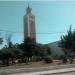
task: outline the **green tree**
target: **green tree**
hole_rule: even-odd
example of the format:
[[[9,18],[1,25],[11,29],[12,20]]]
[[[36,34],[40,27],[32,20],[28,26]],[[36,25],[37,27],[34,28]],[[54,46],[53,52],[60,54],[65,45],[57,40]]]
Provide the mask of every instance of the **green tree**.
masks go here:
[[[65,56],[70,58],[71,59],[72,59],[72,55],[71,54],[74,49],[75,45],[75,31],[73,32],[72,33],[71,27],[71,25],[68,32],[68,34],[61,36],[61,40],[59,44],[59,47],[61,47],[65,54]],[[72,64],[71,60],[70,61]]]
[[[44,45],[44,47],[46,51],[45,51],[47,55],[50,55],[51,53],[50,47],[48,45]]]
[[[27,61],[31,61],[32,59],[32,57],[34,54],[35,47],[36,43],[35,39],[28,37],[24,40],[25,51],[24,49],[25,54],[27,57]]]
[[[36,57],[36,61],[37,59],[40,60],[40,58],[44,58],[46,55],[50,55],[51,54],[50,49],[47,45],[44,45],[36,43],[35,39],[28,37],[26,38],[25,38],[24,42],[18,45],[17,47],[23,50],[24,54],[23,56],[25,60],[26,62],[27,60],[27,62],[32,60],[32,56]]]
[[[9,49],[2,49],[0,52],[2,53],[0,55],[2,56],[0,57],[3,64],[8,66],[9,65],[9,61],[10,57],[11,56],[9,51],[7,50]]]
[[[10,61],[12,62],[12,64],[16,62],[14,61],[19,59],[22,60],[23,51],[21,49],[15,48],[5,48],[1,50],[0,53],[0,60],[2,61],[3,65],[4,65],[8,66]]]
[[[33,57],[34,53],[36,43],[35,39],[28,37],[27,37],[23,40],[25,41],[17,46],[17,47],[23,50],[24,53],[23,58],[24,58],[26,62],[28,62],[32,60],[32,55]]]
[[[34,51],[35,51],[35,56],[39,57],[39,55],[41,59],[42,57],[42,59],[47,56],[50,56],[51,52],[49,47],[47,46],[49,45],[44,45],[36,43],[36,47]]]
[[[3,42],[3,38],[0,37],[0,46]]]
[[[61,47],[64,51],[65,55],[68,55],[70,53],[72,46],[72,35],[71,26],[70,28],[67,35],[65,35],[61,36],[61,41],[59,43],[59,47]]]

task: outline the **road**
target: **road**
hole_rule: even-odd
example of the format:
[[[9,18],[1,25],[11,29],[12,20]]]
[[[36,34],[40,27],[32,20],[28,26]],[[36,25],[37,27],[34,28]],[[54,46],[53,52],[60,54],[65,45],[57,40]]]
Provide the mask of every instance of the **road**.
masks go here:
[[[75,75],[75,72],[68,72],[70,73],[66,73],[58,74],[51,74],[54,75]]]
[[[67,72],[69,73],[65,73],[53,74],[33,74],[31,73],[32,74],[27,73],[29,74],[24,73],[18,74],[0,74],[3,75],[75,75],[75,72]]]
[[[3,70],[1,71],[0,69],[0,75],[75,75],[75,65],[61,65],[63,66],[58,66],[52,67],[54,66],[50,67],[52,66],[48,67],[44,67],[34,68],[27,68],[29,69],[25,68],[17,69]],[[66,74],[66,72],[67,72],[67,73]]]
[[[75,75],[75,72],[68,72],[70,73],[66,73],[54,74],[41,74],[42,75]],[[20,74],[0,74],[1,75],[27,75],[24,73]],[[28,74],[31,75],[33,74]],[[39,75],[40,75],[40,74],[39,74]]]
[[[75,75],[75,68],[65,68],[63,69],[58,69],[45,71],[33,72],[22,72],[12,73],[4,72],[0,74],[1,75]]]

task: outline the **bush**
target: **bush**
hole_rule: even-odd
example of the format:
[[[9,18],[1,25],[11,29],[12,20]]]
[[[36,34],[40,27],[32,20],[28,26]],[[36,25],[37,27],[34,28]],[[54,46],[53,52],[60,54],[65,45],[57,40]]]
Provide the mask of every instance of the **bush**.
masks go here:
[[[48,56],[44,58],[45,63],[52,63],[53,62],[52,57]]]

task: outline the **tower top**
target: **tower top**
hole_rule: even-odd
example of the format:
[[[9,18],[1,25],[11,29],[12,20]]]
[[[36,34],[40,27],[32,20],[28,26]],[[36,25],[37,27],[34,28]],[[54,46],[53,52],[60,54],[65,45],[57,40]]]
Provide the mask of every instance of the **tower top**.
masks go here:
[[[31,13],[32,9],[32,7],[31,9],[28,3],[28,6],[26,10],[26,14],[32,14],[32,11]]]

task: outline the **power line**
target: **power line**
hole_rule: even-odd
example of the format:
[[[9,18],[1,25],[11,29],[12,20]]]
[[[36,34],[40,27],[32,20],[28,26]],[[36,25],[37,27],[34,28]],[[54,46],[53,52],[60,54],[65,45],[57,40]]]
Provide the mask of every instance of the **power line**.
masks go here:
[[[47,33],[43,32],[39,32],[35,34],[56,34],[65,33],[67,32],[47,32],[49,33],[45,32]],[[23,32],[14,31],[6,30],[0,30],[0,31],[5,32],[17,33],[25,33]],[[30,34],[34,34],[36,33],[32,33]]]
[[[7,30],[0,30],[0,31],[5,32],[17,33],[24,33],[22,32],[13,31]]]

